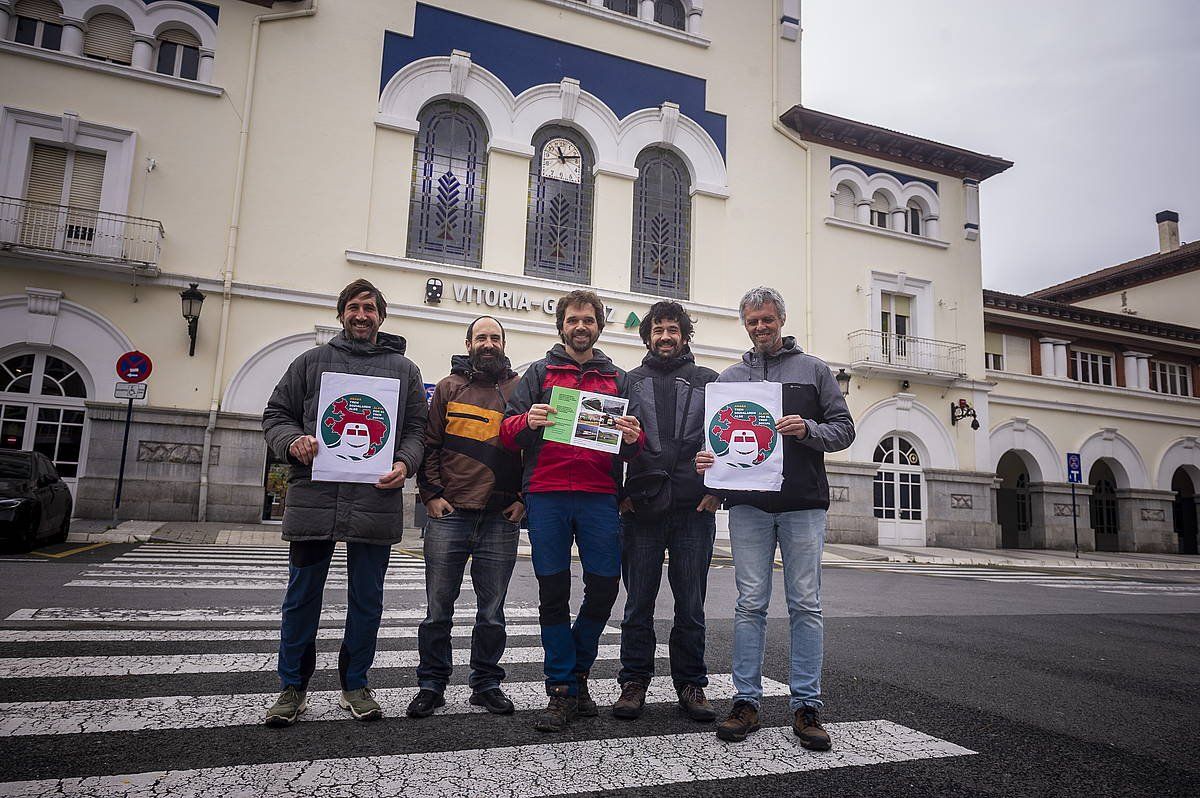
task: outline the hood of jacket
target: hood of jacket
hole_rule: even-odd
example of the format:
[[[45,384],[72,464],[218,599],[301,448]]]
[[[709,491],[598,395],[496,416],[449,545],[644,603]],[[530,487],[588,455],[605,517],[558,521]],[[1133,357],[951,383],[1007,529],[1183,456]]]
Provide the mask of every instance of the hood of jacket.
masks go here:
[[[642,360],[642,365],[657,372],[668,373],[675,371],[684,366],[695,362],[695,358],[689,347],[686,344],[679,355],[669,358],[662,358],[649,351],[645,355]]]
[[[497,383],[501,383],[517,375],[511,370],[511,363],[508,357],[504,356],[502,360],[503,370],[493,375],[483,371],[476,370],[471,362],[469,354],[456,354],[451,357],[451,373],[460,375],[472,380],[477,376]]]
[[[402,355],[406,353],[406,341],[404,337],[383,332],[378,332],[374,343],[351,338],[343,331],[329,341],[329,345],[339,350],[354,354],[365,355],[392,352]]]
[[[782,339],[782,348],[774,354],[764,356],[756,349],[752,349],[742,355],[742,362],[753,368],[761,368],[764,361],[778,361],[796,355],[804,354],[803,350],[796,342],[794,336],[787,336]]]
[[[546,352],[546,358],[549,363],[555,365],[576,365],[581,371],[592,370],[611,370],[616,368],[610,358],[599,349],[593,347],[592,358],[582,364],[578,364],[576,360],[568,354],[563,344],[559,343]]]

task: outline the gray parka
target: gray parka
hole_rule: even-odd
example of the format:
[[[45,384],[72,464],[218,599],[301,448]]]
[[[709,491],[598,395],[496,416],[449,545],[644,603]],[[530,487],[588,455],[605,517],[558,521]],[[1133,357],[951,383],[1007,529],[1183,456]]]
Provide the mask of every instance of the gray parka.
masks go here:
[[[311,481],[311,467],[302,464],[288,453],[289,446],[301,435],[315,435],[321,374],[331,372],[400,379],[400,399],[395,426],[393,462],[404,462],[409,477],[414,479],[423,455],[423,437],[427,419],[427,405],[421,376],[415,364],[405,357],[406,339],[379,331],[375,344],[348,338],[344,331],[325,345],[311,349],[295,359],[276,387],[263,414],[264,436],[273,454],[292,465],[283,523],[282,538],[289,541],[326,540],[386,544],[399,542],[403,529],[402,490],[382,490],[368,484]]]

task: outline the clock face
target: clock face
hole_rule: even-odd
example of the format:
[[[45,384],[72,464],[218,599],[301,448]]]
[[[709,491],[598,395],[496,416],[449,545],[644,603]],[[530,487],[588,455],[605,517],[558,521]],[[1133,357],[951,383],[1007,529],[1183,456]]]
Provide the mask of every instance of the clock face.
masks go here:
[[[543,145],[542,154],[541,173],[543,177],[579,184],[582,176],[582,158],[579,148],[567,138],[552,138]]]

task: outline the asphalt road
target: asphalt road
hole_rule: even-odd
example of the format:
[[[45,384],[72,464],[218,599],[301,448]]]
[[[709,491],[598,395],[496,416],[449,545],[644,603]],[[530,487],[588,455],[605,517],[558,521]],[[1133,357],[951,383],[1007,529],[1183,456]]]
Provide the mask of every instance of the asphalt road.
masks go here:
[[[371,671],[389,718],[371,725],[344,720],[325,693],[315,695],[307,718],[288,730],[268,730],[256,722],[278,685],[272,667],[282,569],[271,550],[105,545],[56,558],[36,554],[0,558],[0,796],[63,793],[86,795],[572,795],[673,796],[1200,795],[1200,700],[1200,575],[1181,572],[1016,572],[1004,569],[828,567],[822,572],[826,623],[825,712],[836,747],[829,755],[799,750],[787,727],[787,620],[777,579],[765,665],[764,729],[739,746],[717,742],[709,726],[688,721],[670,701],[668,678],[655,680],[663,691],[638,722],[581,718],[562,735],[540,735],[530,727],[540,688],[535,582],[527,559],[520,561],[510,591],[510,639],[509,688],[530,707],[508,718],[455,710],[419,722],[402,717],[416,686],[410,659],[422,602],[419,561],[396,553],[378,659],[400,664]],[[732,608],[736,594],[731,567],[710,571],[708,659],[718,711],[727,712]],[[314,680],[313,691],[336,690],[336,673],[323,669]],[[602,687],[619,664],[609,657],[593,670]],[[319,650],[337,652],[336,619]],[[330,588],[326,604],[344,604],[344,590]],[[467,666],[458,666],[453,683],[465,690]],[[57,555],[83,548],[70,544],[43,551]],[[664,586],[661,617],[670,617],[669,593]],[[616,623],[601,644],[617,645]],[[660,643],[665,644],[670,624],[659,623]],[[455,637],[455,649],[467,649],[468,637]]]

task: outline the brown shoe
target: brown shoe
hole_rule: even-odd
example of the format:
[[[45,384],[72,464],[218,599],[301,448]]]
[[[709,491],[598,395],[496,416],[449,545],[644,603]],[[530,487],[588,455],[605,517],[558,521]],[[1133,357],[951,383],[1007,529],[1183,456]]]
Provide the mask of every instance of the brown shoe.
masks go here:
[[[588,684],[589,672],[575,673],[577,684],[577,715],[580,717],[594,717],[598,715],[598,709],[596,703],[590,695]]]
[[[803,748],[816,751],[828,751],[831,747],[831,740],[828,734],[819,721],[819,714],[817,708],[809,706],[805,706],[795,712],[794,716],[793,727],[794,734],[800,739],[800,743]]]
[[[548,691],[549,697],[548,706],[535,717],[535,729],[539,731],[548,732],[562,731],[576,716],[578,706],[577,697],[567,695],[567,687],[556,687]]]
[[[611,709],[611,714],[616,718],[630,720],[640,717],[644,710],[647,686],[636,681],[628,681],[622,685],[621,697],[614,703]]]
[[[731,742],[741,742],[751,733],[757,731],[760,727],[758,709],[748,701],[736,701],[727,719],[717,726],[716,733],[720,739]]]
[[[693,720],[703,722],[713,722],[717,716],[715,710],[707,699],[703,690],[699,685],[691,684],[684,684],[678,690],[679,708]]]

